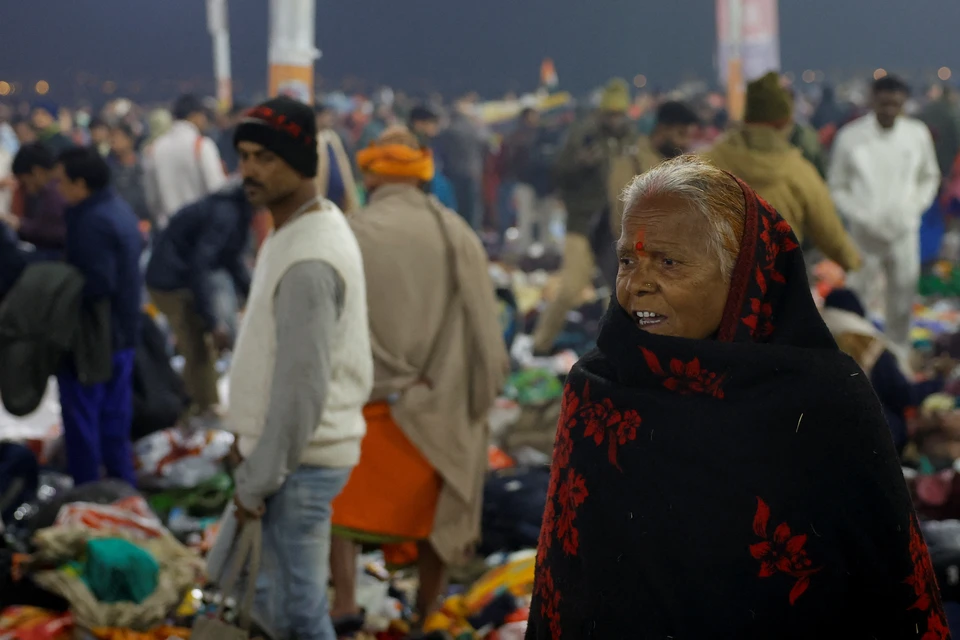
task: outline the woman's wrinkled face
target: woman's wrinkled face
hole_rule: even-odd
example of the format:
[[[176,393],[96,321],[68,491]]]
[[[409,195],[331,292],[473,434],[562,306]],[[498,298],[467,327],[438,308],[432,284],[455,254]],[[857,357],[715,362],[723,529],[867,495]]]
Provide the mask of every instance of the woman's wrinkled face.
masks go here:
[[[616,288],[618,302],[642,330],[661,335],[694,339],[711,338],[719,329],[730,285],[723,276],[719,259],[709,240],[713,231],[706,218],[678,196],[665,195],[645,198],[624,215],[622,234],[618,244],[619,269]]]

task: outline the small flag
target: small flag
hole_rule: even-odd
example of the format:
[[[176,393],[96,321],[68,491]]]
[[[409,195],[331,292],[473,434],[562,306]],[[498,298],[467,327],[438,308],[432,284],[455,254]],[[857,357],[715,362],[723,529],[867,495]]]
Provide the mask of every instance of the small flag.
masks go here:
[[[553,89],[558,86],[558,78],[553,61],[549,58],[545,58],[541,65],[540,76],[541,86]]]

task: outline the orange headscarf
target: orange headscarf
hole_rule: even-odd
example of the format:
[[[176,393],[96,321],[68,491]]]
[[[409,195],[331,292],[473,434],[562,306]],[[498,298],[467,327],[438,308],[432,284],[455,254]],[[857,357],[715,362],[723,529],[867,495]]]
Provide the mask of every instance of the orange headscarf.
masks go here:
[[[415,178],[423,182],[429,182],[434,176],[435,170],[432,152],[428,149],[422,148],[416,138],[405,126],[394,126],[385,130],[373,144],[357,153],[358,166],[362,172],[386,177]]]

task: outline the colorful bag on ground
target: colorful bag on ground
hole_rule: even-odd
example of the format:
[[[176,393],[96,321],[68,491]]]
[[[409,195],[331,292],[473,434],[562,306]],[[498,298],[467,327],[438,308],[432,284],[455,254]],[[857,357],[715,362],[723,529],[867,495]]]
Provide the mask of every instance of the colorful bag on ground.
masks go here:
[[[143,497],[138,495],[123,499],[108,505],[78,502],[65,505],[61,508],[56,521],[56,526],[74,525],[81,526],[108,534],[115,532],[125,533],[139,540],[160,537],[164,532],[164,526],[151,511]]]
[[[141,630],[151,629],[164,622],[169,614],[180,604],[183,594],[204,580],[204,562],[166,532],[160,537],[147,540],[138,540],[128,534],[106,533],[79,526],[58,526],[38,531],[33,538],[37,550],[33,557],[36,566],[60,566],[81,557],[90,539],[120,537],[140,546],[156,560],[160,567],[156,589],[142,603],[122,602],[109,604],[98,601],[83,579],[75,571],[55,570],[36,571],[34,579],[38,586],[63,597],[70,603],[71,611],[78,626],[85,628],[114,627]]]

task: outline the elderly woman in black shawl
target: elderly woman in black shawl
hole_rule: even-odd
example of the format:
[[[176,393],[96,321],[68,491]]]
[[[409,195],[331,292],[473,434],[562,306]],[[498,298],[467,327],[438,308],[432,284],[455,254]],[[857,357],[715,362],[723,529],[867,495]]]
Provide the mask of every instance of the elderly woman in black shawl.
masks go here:
[[[603,323],[597,350],[581,359],[569,376],[556,441],[551,483],[538,553],[538,569],[527,638],[676,639],[894,638],[941,639],[949,637],[929,556],[915,517],[880,405],[859,366],[839,351],[812,300],[800,249],[788,224],[744,183],[696,159],[681,156],[637,178],[626,191],[616,296]]]

